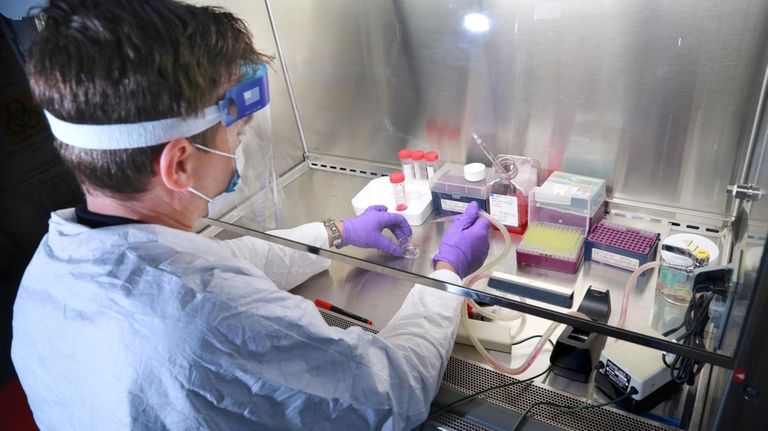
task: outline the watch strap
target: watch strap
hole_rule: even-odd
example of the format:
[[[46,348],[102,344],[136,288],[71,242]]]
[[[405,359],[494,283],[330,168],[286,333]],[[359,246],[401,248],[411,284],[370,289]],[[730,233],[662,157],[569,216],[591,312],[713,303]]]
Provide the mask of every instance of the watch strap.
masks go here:
[[[341,233],[338,228],[335,218],[328,218],[324,220],[323,219],[323,223],[328,230],[330,231],[331,235],[331,245],[338,248],[342,242],[342,237]]]

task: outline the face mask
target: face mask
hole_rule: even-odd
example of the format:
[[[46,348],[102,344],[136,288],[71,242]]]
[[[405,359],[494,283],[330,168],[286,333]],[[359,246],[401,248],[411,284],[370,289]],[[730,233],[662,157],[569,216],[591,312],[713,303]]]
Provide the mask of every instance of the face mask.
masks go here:
[[[231,193],[235,191],[240,179],[240,175],[239,171],[244,168],[244,159],[242,150],[243,146],[241,142],[238,146],[234,155],[205,147],[194,143],[196,147],[208,152],[235,160],[236,168],[224,193]],[[188,190],[194,194],[204,199],[210,203],[214,199],[207,196],[191,187]]]

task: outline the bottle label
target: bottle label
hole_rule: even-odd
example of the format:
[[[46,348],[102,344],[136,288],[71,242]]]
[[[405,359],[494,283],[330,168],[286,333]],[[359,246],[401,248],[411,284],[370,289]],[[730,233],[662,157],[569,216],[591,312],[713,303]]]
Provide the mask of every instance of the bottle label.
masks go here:
[[[494,193],[490,193],[489,197],[490,213],[491,215],[503,224],[510,227],[519,227],[518,201],[516,196],[512,196],[502,195]]]
[[[448,211],[459,213],[463,213],[465,211],[469,204],[464,202],[449,200],[445,199],[441,199],[441,206],[443,210]]]

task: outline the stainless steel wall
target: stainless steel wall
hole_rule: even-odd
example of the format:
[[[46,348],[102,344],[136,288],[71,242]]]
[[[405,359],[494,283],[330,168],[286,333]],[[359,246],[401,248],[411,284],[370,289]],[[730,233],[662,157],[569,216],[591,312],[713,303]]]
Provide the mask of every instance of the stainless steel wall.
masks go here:
[[[567,1],[497,0],[472,1],[466,0],[266,0],[271,2],[285,52],[310,152],[396,163],[395,152],[402,147],[439,149],[442,159],[459,162],[484,160],[467,136],[474,130],[484,137],[494,151],[537,157],[549,171],[558,169],[606,178],[615,197],[722,214],[726,213],[726,185],[734,180],[742,159],[764,66],[763,61],[768,36],[768,3],[763,0],[571,0]],[[482,12],[491,20],[488,32],[470,32],[462,26],[466,13]]]
[[[277,54],[277,50],[265,3],[261,1],[233,0],[186,0],[190,3],[201,5],[213,5],[223,7],[231,11],[246,21],[253,34],[256,48],[269,55],[276,57],[269,71],[269,78],[271,97],[269,107],[273,125],[272,135],[275,170],[278,175],[283,174],[304,160],[303,149],[299,136],[294,114],[291,107],[281,62]]]

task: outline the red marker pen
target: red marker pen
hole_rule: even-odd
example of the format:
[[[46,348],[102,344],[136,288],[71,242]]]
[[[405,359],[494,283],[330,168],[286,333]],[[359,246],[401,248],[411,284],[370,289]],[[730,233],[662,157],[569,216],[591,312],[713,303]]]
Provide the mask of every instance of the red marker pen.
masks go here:
[[[372,326],[373,322],[360,316],[347,311],[318,298],[314,302],[317,307],[332,311],[339,314]]]

